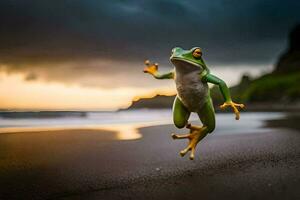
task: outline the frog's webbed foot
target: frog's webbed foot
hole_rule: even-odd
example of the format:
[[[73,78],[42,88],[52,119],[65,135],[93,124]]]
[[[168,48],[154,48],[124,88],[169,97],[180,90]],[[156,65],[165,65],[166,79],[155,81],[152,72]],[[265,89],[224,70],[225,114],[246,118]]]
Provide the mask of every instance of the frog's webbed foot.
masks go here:
[[[148,73],[153,74],[157,72],[158,68],[158,63],[152,63],[148,60],[145,60],[145,67],[143,71],[144,73]]]
[[[225,108],[230,106],[233,110],[233,112],[234,112],[236,116],[235,119],[238,120],[239,120],[240,116],[240,113],[238,109],[239,108],[243,109],[245,107],[244,104],[238,104],[231,101],[232,102],[226,102],[220,106],[221,109],[225,109]]]
[[[189,124],[185,127],[189,129],[190,129],[190,133],[186,134],[182,134],[180,135],[176,134],[172,134],[172,138],[175,139],[189,139],[189,143],[187,147],[181,151],[180,152],[181,157],[185,156],[188,151],[191,151],[190,157],[188,157],[192,160],[194,159],[195,149],[198,143],[206,134],[204,130],[206,127],[193,126],[190,124]]]

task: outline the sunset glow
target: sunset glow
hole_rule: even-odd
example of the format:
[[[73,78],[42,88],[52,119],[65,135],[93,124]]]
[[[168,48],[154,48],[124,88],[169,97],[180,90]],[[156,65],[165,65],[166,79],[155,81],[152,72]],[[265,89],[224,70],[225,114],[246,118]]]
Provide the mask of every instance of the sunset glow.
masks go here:
[[[61,83],[48,83],[37,81],[27,82],[29,81],[24,81],[24,77],[20,74],[8,75],[0,72],[0,107],[3,109],[9,109],[54,110],[113,110],[126,107],[130,105],[132,99],[138,94],[145,95],[149,93],[155,94],[156,92],[163,94],[163,92],[147,89],[128,87],[112,88],[108,89],[84,87],[76,85],[65,85]],[[168,88],[162,88],[162,91],[169,93]]]

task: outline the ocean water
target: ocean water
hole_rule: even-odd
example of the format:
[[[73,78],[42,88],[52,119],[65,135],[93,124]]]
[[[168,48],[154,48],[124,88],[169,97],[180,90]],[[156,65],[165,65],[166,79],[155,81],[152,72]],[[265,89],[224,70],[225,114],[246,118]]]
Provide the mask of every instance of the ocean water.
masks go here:
[[[172,111],[168,109],[151,110],[143,109],[141,110],[136,110],[113,112],[87,112],[82,115],[65,115],[58,117],[36,117],[32,118],[27,116],[17,118],[0,116],[0,133],[30,132],[35,131],[57,130],[74,129],[85,129],[108,130],[114,131],[118,133],[118,139],[136,139],[141,137],[138,130],[139,128],[143,127],[168,124],[172,124]],[[218,134],[235,134],[255,132],[261,132],[268,131],[269,128],[264,127],[264,120],[277,119],[284,117],[285,113],[275,112],[247,112],[245,113],[241,113],[241,118],[237,122],[233,113],[216,113],[216,123],[217,123],[215,132]],[[199,123],[198,115],[192,113],[190,121],[194,123]]]

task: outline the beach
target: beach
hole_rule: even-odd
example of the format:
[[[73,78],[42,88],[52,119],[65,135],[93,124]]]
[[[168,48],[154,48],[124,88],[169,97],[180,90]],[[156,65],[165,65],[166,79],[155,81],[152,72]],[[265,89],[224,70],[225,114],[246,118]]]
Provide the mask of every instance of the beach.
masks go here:
[[[0,199],[202,199],[299,199],[300,169],[300,139],[299,130],[283,127],[267,128],[262,131],[246,129],[223,133],[222,128],[209,135],[197,146],[195,161],[190,161],[187,156],[183,158],[179,156],[179,151],[186,146],[187,140],[172,140],[171,133],[183,133],[188,130],[178,130],[171,124],[163,124],[143,127],[138,127],[141,138],[126,140],[119,140],[116,132],[107,130],[75,129],[0,133]],[[230,126],[235,126],[233,122]]]
[[[226,0],[210,1],[186,1],[172,0],[138,1],[120,0],[114,1],[80,0],[66,1],[0,0],[0,200],[270,200],[300,200],[300,0],[274,1],[230,1]]]

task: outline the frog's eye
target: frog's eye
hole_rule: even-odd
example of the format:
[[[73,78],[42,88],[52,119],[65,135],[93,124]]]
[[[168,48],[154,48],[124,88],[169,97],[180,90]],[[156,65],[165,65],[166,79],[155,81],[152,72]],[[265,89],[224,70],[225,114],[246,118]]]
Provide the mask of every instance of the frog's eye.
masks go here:
[[[192,54],[194,58],[200,58],[202,56],[202,52],[200,48],[196,48],[193,52]]]

